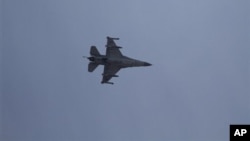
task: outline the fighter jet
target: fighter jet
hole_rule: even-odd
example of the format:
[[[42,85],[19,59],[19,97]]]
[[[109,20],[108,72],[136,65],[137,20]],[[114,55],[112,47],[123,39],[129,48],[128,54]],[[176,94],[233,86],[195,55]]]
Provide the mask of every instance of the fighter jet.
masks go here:
[[[106,55],[101,55],[97,49],[96,46],[91,46],[90,51],[90,57],[88,57],[82,56],[90,61],[88,65],[88,70],[89,72],[93,72],[97,67],[99,65],[104,65],[104,70],[102,75],[103,77],[101,83],[104,84],[104,83],[109,84],[113,84],[115,83],[108,81],[113,77],[119,77],[116,74],[120,69],[130,67],[148,66],[152,66],[151,65],[150,63],[134,59],[124,56],[120,51],[120,50],[122,47],[116,45],[115,41],[113,40],[119,40],[119,38],[115,38],[107,37],[106,51]]]

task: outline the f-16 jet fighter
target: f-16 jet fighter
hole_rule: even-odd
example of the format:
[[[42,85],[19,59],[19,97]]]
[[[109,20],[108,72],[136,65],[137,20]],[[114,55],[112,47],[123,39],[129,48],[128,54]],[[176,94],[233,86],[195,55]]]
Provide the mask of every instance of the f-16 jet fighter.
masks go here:
[[[106,51],[106,55],[101,55],[95,46],[91,46],[90,51],[90,57],[83,57],[86,58],[90,61],[88,65],[88,70],[89,72],[93,72],[97,67],[99,65],[104,65],[104,70],[102,75],[103,77],[101,83],[104,84],[104,83],[109,84],[113,84],[115,83],[108,81],[113,77],[119,77],[116,74],[120,69],[130,67],[148,66],[152,66],[151,65],[150,63],[134,59],[124,56],[120,51],[120,50],[122,47],[116,45],[115,41],[113,40],[119,40],[119,38],[115,38],[107,37]]]

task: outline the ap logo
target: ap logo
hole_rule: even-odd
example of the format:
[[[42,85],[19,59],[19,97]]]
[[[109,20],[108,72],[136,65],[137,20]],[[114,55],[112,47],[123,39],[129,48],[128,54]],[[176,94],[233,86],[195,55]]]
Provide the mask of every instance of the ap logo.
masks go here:
[[[250,141],[250,125],[230,125],[230,141]]]
[[[247,130],[245,129],[236,129],[234,135],[235,136],[244,136],[247,132]]]

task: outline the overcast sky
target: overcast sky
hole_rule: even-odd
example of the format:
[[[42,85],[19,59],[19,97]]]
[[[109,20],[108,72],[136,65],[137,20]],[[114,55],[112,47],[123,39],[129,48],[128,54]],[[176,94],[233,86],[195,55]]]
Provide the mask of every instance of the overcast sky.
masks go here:
[[[250,0],[244,0],[139,0],[0,0],[0,62],[1,66],[0,73],[0,140],[9,141],[149,141],[229,141],[229,124],[250,124],[250,26]],[[83,55],[88,56],[91,45],[96,45],[101,53],[105,53],[106,36],[119,37],[118,45],[123,47],[121,50],[124,55],[154,64],[153,66],[136,68],[123,69],[118,73],[119,77],[111,80],[115,85],[101,85],[103,67],[99,66],[92,74],[87,71],[88,60],[82,58]]]

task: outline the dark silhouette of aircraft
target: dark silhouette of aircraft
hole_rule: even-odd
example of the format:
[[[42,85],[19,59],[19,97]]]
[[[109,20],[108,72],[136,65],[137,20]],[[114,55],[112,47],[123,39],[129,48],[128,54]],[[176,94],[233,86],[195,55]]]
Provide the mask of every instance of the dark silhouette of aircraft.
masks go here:
[[[91,56],[89,57],[82,57],[89,59],[88,70],[89,72],[93,72],[97,67],[99,65],[104,65],[104,69],[103,76],[101,83],[111,84],[115,84],[113,82],[109,82],[109,80],[113,77],[119,77],[116,74],[120,69],[130,67],[148,66],[152,66],[151,65],[150,63],[134,59],[124,56],[120,51],[121,46],[117,46],[114,40],[119,40],[119,38],[115,38],[107,37],[106,51],[106,55],[101,55],[95,46],[91,46],[90,53]]]

